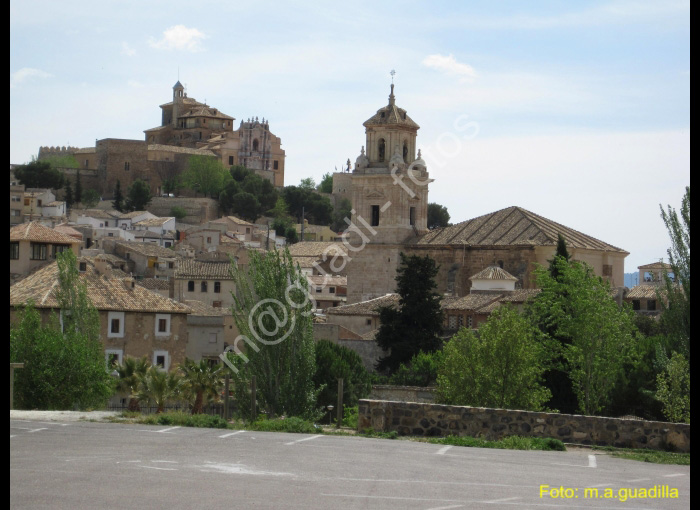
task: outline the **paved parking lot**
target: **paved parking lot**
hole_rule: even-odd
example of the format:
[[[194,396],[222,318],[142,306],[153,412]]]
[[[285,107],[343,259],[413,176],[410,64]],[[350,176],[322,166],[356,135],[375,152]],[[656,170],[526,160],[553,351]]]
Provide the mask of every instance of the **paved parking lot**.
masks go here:
[[[532,452],[451,447],[417,442],[346,437],[101,423],[25,420],[10,419],[10,508],[92,509],[109,508],[157,508],[180,509],[207,508],[306,509],[376,509],[441,510],[465,508],[592,508],[597,509],[690,508],[690,468],[685,466],[664,466],[617,459],[583,450],[568,452]],[[679,499],[629,499],[620,502],[619,489],[661,487],[678,490]],[[580,489],[569,498],[553,498],[551,489]],[[601,498],[584,497],[583,488],[597,488]],[[617,496],[607,499],[603,497],[607,488]],[[541,496],[542,486],[548,485],[550,490]]]

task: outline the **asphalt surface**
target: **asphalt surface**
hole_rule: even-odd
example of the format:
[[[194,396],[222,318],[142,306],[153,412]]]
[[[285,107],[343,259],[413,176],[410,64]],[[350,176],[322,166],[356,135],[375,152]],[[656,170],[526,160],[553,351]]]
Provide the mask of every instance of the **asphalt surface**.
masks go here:
[[[451,447],[417,442],[349,437],[81,422],[24,420],[10,418],[10,508],[75,510],[123,508],[173,509],[377,509],[442,510],[466,508],[506,508],[667,509],[690,508],[690,469],[686,466],[657,465],[613,458],[586,450],[563,452],[537,452]],[[658,487],[657,492],[677,490],[679,498],[625,499],[620,489],[648,488]],[[552,498],[552,492],[542,492],[542,486],[570,489],[569,497]],[[585,497],[584,488],[598,488],[600,498]],[[606,488],[613,497],[604,499]]]

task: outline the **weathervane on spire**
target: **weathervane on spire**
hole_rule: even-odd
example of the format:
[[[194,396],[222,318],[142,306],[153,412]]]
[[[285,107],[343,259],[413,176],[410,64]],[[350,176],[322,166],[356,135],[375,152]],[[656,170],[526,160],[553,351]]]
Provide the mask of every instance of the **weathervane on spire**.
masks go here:
[[[396,73],[396,72],[393,68],[390,72],[390,74],[392,78],[392,85],[394,81],[394,76]]]

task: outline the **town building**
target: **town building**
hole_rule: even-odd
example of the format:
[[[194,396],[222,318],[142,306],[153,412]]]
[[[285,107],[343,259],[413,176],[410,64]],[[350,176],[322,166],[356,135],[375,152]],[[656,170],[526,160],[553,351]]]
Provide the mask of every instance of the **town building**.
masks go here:
[[[52,262],[60,252],[72,250],[78,257],[82,242],[74,237],[45,226],[35,221],[34,222],[24,223],[10,228],[10,280],[26,275],[40,267]]]

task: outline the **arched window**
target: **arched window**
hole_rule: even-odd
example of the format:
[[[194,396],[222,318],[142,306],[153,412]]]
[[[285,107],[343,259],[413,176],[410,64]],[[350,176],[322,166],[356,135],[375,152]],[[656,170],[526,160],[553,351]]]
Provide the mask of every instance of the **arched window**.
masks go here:
[[[385,159],[385,139],[381,138],[378,143],[378,161],[382,163]]]
[[[403,159],[406,164],[408,164],[409,163],[408,158],[408,153],[409,153],[408,149],[408,145],[407,141],[404,141],[403,148]]]
[[[253,151],[257,152],[259,148],[259,141],[256,139],[254,139],[253,142]]]

